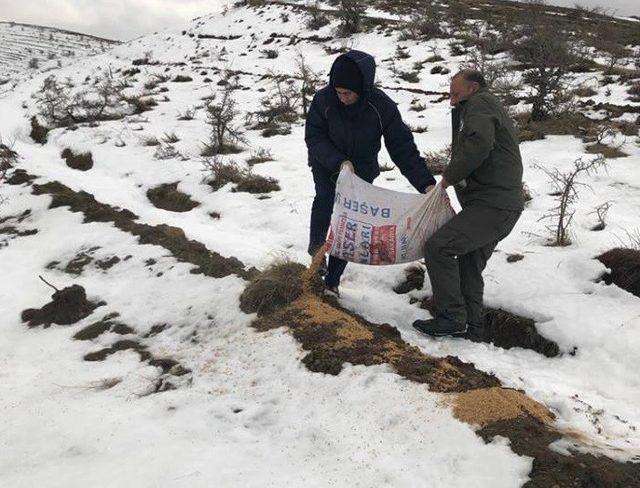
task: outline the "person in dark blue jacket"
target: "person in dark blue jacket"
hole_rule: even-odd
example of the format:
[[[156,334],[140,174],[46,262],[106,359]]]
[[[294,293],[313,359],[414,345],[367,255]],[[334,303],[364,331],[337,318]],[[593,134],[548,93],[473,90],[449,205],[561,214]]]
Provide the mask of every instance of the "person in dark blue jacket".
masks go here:
[[[383,137],[389,154],[402,173],[419,192],[425,192],[436,182],[419,153],[410,130],[403,122],[396,103],[374,85],[376,65],[373,56],[360,51],[353,50],[339,56],[334,62],[330,72],[330,83],[315,94],[306,120],[305,139],[308,150],[308,161],[312,171],[315,187],[315,196],[311,212],[309,254],[314,255],[325,242],[330,224],[335,192],[335,182],[343,165],[363,179],[371,183],[380,174],[378,155]],[[327,289],[337,293],[341,276],[346,266],[346,261],[330,256],[324,280]]]

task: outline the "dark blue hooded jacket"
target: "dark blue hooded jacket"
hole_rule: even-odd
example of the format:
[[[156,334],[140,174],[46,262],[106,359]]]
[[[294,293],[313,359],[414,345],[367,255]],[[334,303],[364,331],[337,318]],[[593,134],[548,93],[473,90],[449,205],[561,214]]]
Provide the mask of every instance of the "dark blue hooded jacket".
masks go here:
[[[427,186],[435,184],[435,180],[426,166],[415,145],[411,131],[403,122],[396,103],[374,85],[376,65],[373,57],[361,51],[353,50],[341,56],[346,56],[358,66],[363,78],[363,92],[358,102],[353,106],[346,107],[340,101],[331,83],[332,79],[333,66],[330,75],[330,84],[316,93],[310,107],[306,122],[305,139],[308,149],[309,166],[319,165],[332,172],[338,172],[342,161],[349,160],[353,162],[356,174],[366,180],[371,181],[379,175],[378,154],[381,148],[381,138],[384,137],[386,147],[393,161],[413,186],[421,193]]]

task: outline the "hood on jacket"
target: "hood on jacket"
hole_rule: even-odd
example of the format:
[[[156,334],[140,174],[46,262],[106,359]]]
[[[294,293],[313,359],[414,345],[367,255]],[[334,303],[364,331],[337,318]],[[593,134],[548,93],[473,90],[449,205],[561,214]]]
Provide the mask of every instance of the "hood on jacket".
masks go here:
[[[367,97],[374,87],[376,67],[375,59],[370,55],[364,52],[356,50],[352,50],[336,58],[332,67],[329,76],[331,86],[333,86],[333,74],[335,63],[338,59],[345,57],[352,61],[358,68],[362,76],[363,84],[363,97]]]

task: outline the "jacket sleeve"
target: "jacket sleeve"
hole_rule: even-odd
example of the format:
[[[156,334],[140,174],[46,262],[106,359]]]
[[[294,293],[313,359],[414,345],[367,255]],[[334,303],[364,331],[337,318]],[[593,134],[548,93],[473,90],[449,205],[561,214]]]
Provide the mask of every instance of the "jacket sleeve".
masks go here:
[[[412,133],[403,121],[399,111],[395,103],[391,102],[391,106],[387,119],[383,124],[383,134],[387,150],[391,158],[403,175],[419,192],[423,192],[428,186],[437,184],[427,166],[425,161],[421,156],[415,144]]]
[[[333,172],[338,171],[340,164],[348,158],[338,150],[329,137],[329,133],[327,121],[321,112],[317,94],[313,100],[307,115],[305,130],[305,140],[308,150],[310,160],[315,161],[327,169]]]
[[[466,178],[486,160],[494,147],[495,141],[495,132],[498,119],[490,105],[481,100],[470,100],[465,111],[462,130],[460,134],[457,147],[450,163],[444,172],[443,176],[449,184],[456,185]]]

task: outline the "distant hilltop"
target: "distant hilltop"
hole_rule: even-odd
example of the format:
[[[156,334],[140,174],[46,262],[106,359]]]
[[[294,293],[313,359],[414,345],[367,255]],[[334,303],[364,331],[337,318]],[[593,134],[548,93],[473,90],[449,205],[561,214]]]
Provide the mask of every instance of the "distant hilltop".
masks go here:
[[[57,28],[13,22],[0,22],[0,84],[6,84],[31,70],[62,66],[65,61],[76,57],[97,54],[107,51],[121,42]]]

